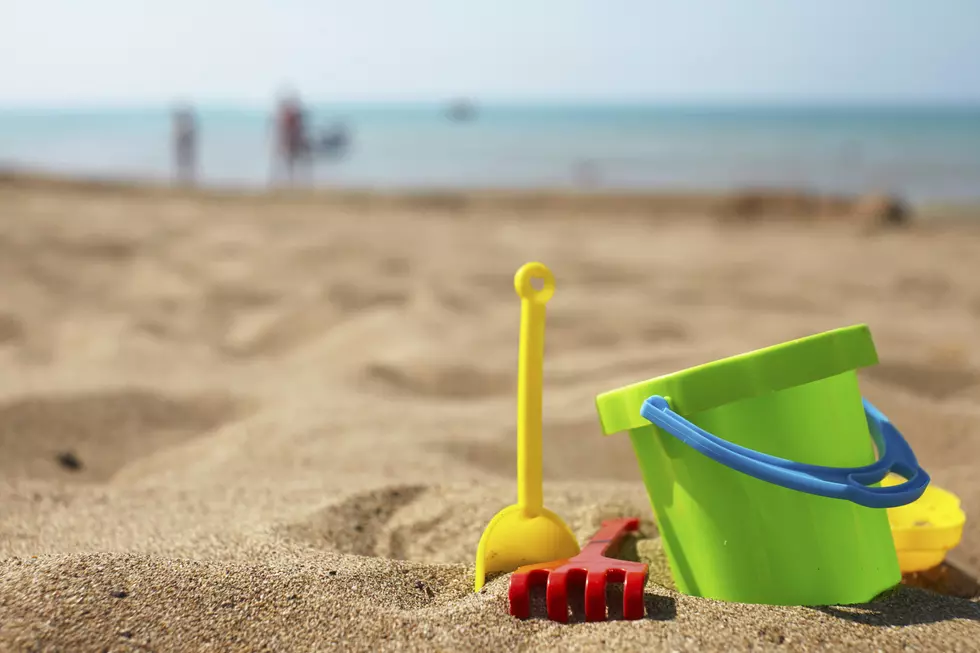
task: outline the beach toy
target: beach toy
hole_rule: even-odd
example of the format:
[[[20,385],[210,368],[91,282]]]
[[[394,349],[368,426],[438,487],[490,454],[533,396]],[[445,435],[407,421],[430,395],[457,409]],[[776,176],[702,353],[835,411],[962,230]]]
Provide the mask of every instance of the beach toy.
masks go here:
[[[512,571],[524,565],[571,557],[579,552],[578,542],[568,527],[557,515],[543,507],[542,454],[542,400],[545,305],[554,294],[554,278],[550,270],[542,263],[532,262],[521,267],[515,275],[514,284],[521,301],[517,412],[517,503],[498,512],[488,524],[481,537],[476,556],[475,590],[479,591],[484,584],[487,573]],[[533,279],[542,280],[542,288],[538,291],[532,284]]]
[[[962,538],[965,516],[957,496],[931,484],[919,499],[907,505],[891,508],[887,511],[902,573],[910,573],[928,570],[941,564],[944,560],[948,551],[957,546]],[[900,484],[902,479],[894,475],[890,475],[882,481],[882,486],[892,486]]]
[[[878,363],[869,328],[858,324],[725,359],[600,394],[595,401],[605,435],[628,430],[663,540],[664,547],[677,588],[686,594],[747,603],[794,605],[828,605],[866,602],[900,582],[901,574],[886,509],[907,504],[921,496],[930,481],[898,430],[860,394],[856,369]],[[908,480],[894,486],[876,487],[890,471]],[[876,462],[873,441],[881,457]]]
[[[568,621],[568,586],[572,585],[575,590],[584,589],[586,621],[604,621],[606,617],[606,583],[623,583],[623,617],[627,620],[642,619],[644,612],[643,591],[647,576],[647,564],[618,560],[605,556],[609,552],[617,549],[627,534],[638,529],[638,518],[623,518],[604,521],[599,531],[593,536],[580,553],[570,558],[520,567],[511,575],[509,591],[510,615],[524,620],[530,616],[530,592],[532,587],[546,586],[546,609],[549,620],[565,623]]]

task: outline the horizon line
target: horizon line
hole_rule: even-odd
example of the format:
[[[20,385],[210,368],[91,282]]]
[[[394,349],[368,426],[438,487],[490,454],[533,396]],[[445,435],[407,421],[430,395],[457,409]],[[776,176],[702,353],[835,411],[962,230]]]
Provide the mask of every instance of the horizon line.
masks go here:
[[[877,99],[833,98],[792,98],[784,97],[737,99],[711,98],[596,98],[592,97],[512,98],[489,98],[482,100],[475,96],[460,95],[441,99],[422,98],[328,99],[311,98],[303,101],[309,107],[350,107],[383,108],[388,107],[417,108],[446,107],[455,102],[466,101],[478,108],[566,108],[711,109],[929,109],[980,110],[980,98],[955,100],[941,99],[881,98]],[[130,111],[169,109],[179,104],[187,104],[209,110],[257,110],[266,111],[275,104],[275,97],[265,102],[252,99],[211,98],[195,102],[185,96],[175,100],[152,99],[135,101],[106,100],[102,101],[27,102],[0,102],[0,113],[41,112]]]

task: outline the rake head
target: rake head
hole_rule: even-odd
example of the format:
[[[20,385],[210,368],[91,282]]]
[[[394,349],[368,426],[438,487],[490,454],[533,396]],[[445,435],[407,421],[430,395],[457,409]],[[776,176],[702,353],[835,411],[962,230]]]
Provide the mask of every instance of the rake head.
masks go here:
[[[643,591],[648,571],[647,564],[613,559],[604,555],[617,547],[628,533],[637,530],[639,523],[637,518],[606,520],[579,554],[571,558],[521,567],[516,570],[511,577],[509,591],[510,615],[524,620],[530,616],[530,597],[532,588],[546,586],[546,607],[549,620],[567,623],[569,587],[576,591],[583,590],[586,621],[606,621],[606,589],[608,583],[621,583],[623,587],[623,618],[627,620],[641,619],[644,614]]]

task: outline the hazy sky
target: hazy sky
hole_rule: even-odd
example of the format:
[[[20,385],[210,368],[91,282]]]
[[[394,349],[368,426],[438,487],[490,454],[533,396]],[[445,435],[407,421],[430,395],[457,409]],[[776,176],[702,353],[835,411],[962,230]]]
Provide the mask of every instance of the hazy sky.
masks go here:
[[[286,83],[312,100],[429,100],[467,94],[483,100],[560,99],[648,101],[857,101],[980,102],[980,0],[0,0],[0,105],[37,105],[168,102],[178,95],[204,101],[266,102]]]

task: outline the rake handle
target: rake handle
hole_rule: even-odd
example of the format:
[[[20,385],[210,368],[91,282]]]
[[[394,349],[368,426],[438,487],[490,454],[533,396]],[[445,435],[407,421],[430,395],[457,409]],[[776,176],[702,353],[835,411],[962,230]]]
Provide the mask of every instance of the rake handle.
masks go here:
[[[600,528],[582,549],[581,553],[571,560],[586,558],[590,560],[601,557],[611,557],[605,554],[611,551],[616,551],[623,540],[629,532],[637,530],[639,525],[639,518],[620,518],[603,521]]]
[[[518,369],[517,418],[517,456],[518,504],[526,516],[533,517],[540,515],[543,508],[542,452],[543,390],[543,364],[545,321],[545,305],[554,294],[555,282],[551,271],[542,263],[532,262],[524,265],[517,271],[514,281],[515,289],[521,300],[521,315]],[[544,283],[540,290],[533,287],[532,279],[541,279]]]

